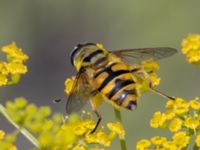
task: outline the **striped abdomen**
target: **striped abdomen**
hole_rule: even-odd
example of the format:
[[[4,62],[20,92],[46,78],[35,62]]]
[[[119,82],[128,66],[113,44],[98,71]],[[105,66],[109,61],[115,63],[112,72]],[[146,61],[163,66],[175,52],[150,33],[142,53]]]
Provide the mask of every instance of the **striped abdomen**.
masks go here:
[[[118,62],[114,62],[110,64],[108,64],[103,68],[98,69],[96,72],[94,76],[94,83],[98,90],[100,92],[103,94],[110,100],[115,104],[118,106],[121,106],[130,110],[133,110],[136,106],[138,95],[135,80],[134,80],[132,75],[129,70],[128,66],[122,63]]]

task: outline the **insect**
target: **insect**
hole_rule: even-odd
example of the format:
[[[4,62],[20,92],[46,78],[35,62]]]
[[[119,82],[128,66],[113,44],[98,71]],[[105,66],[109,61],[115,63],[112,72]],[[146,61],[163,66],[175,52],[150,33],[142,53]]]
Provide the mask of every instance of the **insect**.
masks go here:
[[[87,43],[85,44],[78,44],[74,49],[71,54],[71,62],[78,72],[75,78],[71,92],[69,94],[68,99],[66,105],[66,110],[67,114],[78,111],[88,102],[90,102],[93,110],[96,114],[98,118],[96,125],[92,132],[96,130],[102,118],[98,112],[96,108],[91,99],[96,96],[101,96],[111,102],[114,106],[118,107],[122,107],[129,110],[134,110],[137,105],[137,100],[139,96],[138,91],[136,80],[133,73],[142,73],[146,78],[148,80],[150,89],[154,92],[169,99],[173,99],[173,98],[162,93],[153,88],[152,84],[147,72],[143,69],[139,67],[133,68],[132,66],[143,61],[151,59],[155,61],[172,55],[178,51],[174,49],[166,47],[154,48],[130,49],[111,51],[104,49],[102,45],[94,43]]]

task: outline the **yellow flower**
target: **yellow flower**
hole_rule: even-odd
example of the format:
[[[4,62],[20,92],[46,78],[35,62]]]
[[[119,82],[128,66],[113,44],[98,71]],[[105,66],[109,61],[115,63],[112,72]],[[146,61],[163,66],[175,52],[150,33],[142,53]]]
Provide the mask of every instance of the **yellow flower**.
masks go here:
[[[21,63],[15,62],[10,62],[12,63],[8,63],[7,66],[7,70],[12,74],[25,74],[27,71],[27,67]]]
[[[140,140],[138,143],[137,141],[136,150],[144,150],[148,149],[151,145],[151,142],[150,141],[146,139],[144,139]]]
[[[92,134],[87,134],[85,137],[85,141],[86,143],[91,144],[93,143],[94,144],[96,143],[97,145],[97,143],[102,145],[106,147],[109,147],[111,143],[111,138],[110,140],[109,135],[102,130],[99,130],[97,131]]]
[[[151,140],[152,144],[156,145],[160,145],[167,141],[168,140],[164,137],[156,136],[154,137],[152,137]]]
[[[180,98],[176,98],[176,100],[174,101],[172,106],[175,113],[179,115],[186,113],[189,111],[189,103],[187,103],[184,99]]]
[[[195,142],[198,147],[200,147],[200,135],[197,135],[196,138]]]
[[[2,47],[2,52],[6,53],[7,55],[7,62],[4,61],[0,61],[0,86],[2,86],[14,84],[18,83],[20,79],[21,74],[25,74],[27,71],[27,67],[22,63],[25,62],[28,58],[28,56],[27,55],[23,53],[21,49],[17,47],[15,43],[13,43]]]
[[[163,143],[163,149],[161,150],[177,150],[177,148],[176,144],[171,141],[167,141]]]
[[[76,146],[71,149],[73,150],[87,150],[84,146],[80,145],[76,145]]]
[[[200,124],[199,119],[196,119],[191,117],[187,117],[185,120],[185,124],[184,125],[188,128],[195,130]]]
[[[17,47],[15,42],[14,42],[10,44],[2,47],[2,52],[6,53],[6,54],[14,59],[15,59],[15,61],[19,62],[23,62],[27,60],[28,60],[28,56],[27,55],[23,53],[21,49]]]
[[[177,132],[179,133],[175,133],[172,138],[173,138],[173,142],[180,148],[183,148],[187,146],[189,142],[190,138],[191,137],[187,136],[185,132]]]
[[[182,120],[178,118],[176,118],[173,120],[172,121],[169,125],[169,130],[172,132],[176,132],[182,128]]]
[[[11,145],[8,149],[9,150],[17,150],[17,147],[15,145]]]
[[[74,76],[71,78],[66,79],[64,85],[65,83],[65,91],[68,95],[70,93],[73,87],[74,82],[75,78]]]
[[[7,63],[5,62],[1,62],[0,60],[0,73],[3,75],[8,75],[9,73],[9,71],[7,69]]]
[[[78,124],[74,125],[74,133],[77,135],[82,135],[88,132],[89,132],[94,129],[94,128],[96,124],[93,120],[87,119],[84,120],[79,122]]]
[[[188,37],[185,38],[182,42],[182,50],[183,54],[187,54],[186,55],[188,62],[192,63],[196,63],[200,61],[200,35],[198,34],[189,34]]]
[[[77,142],[77,138],[78,138],[75,134],[73,128],[73,124],[67,124],[69,123],[65,124],[64,124],[55,136],[54,140],[55,139],[56,139],[55,141],[56,145],[60,146],[58,145],[63,146],[61,145],[70,146],[68,147],[73,146],[71,145]],[[60,140],[61,139],[63,140]]]
[[[38,142],[39,140],[40,146],[41,148],[45,148],[49,146],[52,142],[53,140],[51,134],[52,133],[44,132],[46,133],[42,133],[38,138]]]
[[[189,103],[191,108],[195,110],[200,110],[200,102],[195,100],[191,100]]]
[[[174,107],[174,102],[175,104],[174,100],[170,100],[172,99],[168,100],[165,106],[166,108],[170,108],[169,109]]]
[[[7,77],[5,75],[1,74],[0,75],[0,86],[6,85],[8,81]]]
[[[149,75],[152,82],[153,86],[159,85],[160,83],[160,78],[156,75],[158,74],[152,73],[149,74]]]
[[[100,148],[96,146],[96,147],[90,149],[93,150],[105,150],[102,148]]]
[[[107,125],[108,129],[109,129],[114,133],[118,135],[119,135],[120,138],[124,139],[125,135],[125,131],[121,123],[119,122],[115,122],[117,123],[108,123]]]
[[[172,120],[176,115],[174,111],[172,110],[168,110],[164,113],[165,115],[167,120]]]
[[[162,112],[155,112],[150,122],[150,126],[154,128],[157,128],[163,126],[166,120],[166,115],[161,113]]]
[[[0,140],[4,139],[5,133],[4,131],[0,130]]]

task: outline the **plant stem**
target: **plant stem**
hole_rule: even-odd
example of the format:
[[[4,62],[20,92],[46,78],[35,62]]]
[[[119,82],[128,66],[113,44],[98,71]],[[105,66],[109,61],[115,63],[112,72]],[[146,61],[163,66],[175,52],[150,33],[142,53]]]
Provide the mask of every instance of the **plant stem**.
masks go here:
[[[21,127],[12,120],[12,118],[10,118],[10,117],[6,111],[6,110],[2,104],[0,104],[0,111],[7,120],[17,129],[27,138],[30,142],[38,148],[40,147],[39,144],[38,140],[27,130],[25,128]]]
[[[193,150],[199,150],[199,147],[195,144],[194,143]]]
[[[120,111],[118,109],[114,108],[114,111],[117,122],[118,120],[121,124],[122,122],[122,120]],[[127,150],[125,138],[120,138],[120,140],[121,150]]]

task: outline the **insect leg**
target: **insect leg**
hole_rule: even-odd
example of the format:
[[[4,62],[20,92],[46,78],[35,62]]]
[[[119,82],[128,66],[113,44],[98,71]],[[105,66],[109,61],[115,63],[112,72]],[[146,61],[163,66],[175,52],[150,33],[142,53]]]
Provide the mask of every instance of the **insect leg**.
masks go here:
[[[157,94],[163,97],[169,99],[174,100],[176,99],[163,93],[153,88],[152,82],[148,73],[143,69],[134,69],[133,72],[135,72],[135,71],[139,73],[142,73],[147,80],[148,81],[150,90],[156,94]]]
[[[90,132],[91,134],[95,132],[100,123],[102,119],[101,115],[100,114],[96,109],[97,108],[93,105],[92,101],[91,103],[92,109],[95,114],[97,115],[98,119],[98,120],[93,130]]]

